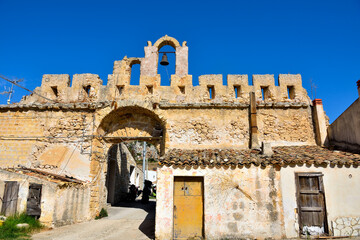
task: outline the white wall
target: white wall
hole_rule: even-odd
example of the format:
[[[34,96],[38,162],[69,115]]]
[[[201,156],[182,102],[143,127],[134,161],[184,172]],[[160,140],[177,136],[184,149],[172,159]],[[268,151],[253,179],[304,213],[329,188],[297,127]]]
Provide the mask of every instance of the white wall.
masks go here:
[[[146,180],[152,181],[150,182],[156,183],[157,177],[156,171],[149,170],[148,173],[148,179]]]
[[[329,230],[334,232],[335,236],[345,235],[360,236],[360,221],[357,225],[354,221],[352,225],[351,222],[354,219],[360,218],[360,168],[349,167],[313,167],[300,166],[292,167],[288,166],[280,170],[281,176],[280,181],[281,185],[284,214],[286,237],[298,237],[299,235],[298,217],[296,213],[297,205],[296,196],[295,173],[298,172],[320,172],[324,174],[323,179]],[[352,226],[346,226],[350,225],[344,222],[344,219],[349,222]],[[342,222],[341,226],[335,222]]]
[[[156,239],[172,239],[173,225],[173,204],[174,176],[204,176],[204,217],[205,239],[227,239],[258,238],[263,239],[269,237],[277,239],[283,238],[284,234],[284,229],[283,216],[281,208],[281,198],[279,181],[280,173],[270,166],[263,168],[254,166],[234,169],[212,168],[183,169],[167,167],[158,168],[157,189],[156,228]]]

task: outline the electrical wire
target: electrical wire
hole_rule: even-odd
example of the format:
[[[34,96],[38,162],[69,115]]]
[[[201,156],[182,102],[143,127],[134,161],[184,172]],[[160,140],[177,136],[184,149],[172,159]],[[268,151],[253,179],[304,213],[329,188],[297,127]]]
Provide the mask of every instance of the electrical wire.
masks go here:
[[[0,78],[4,79],[4,80],[9,82],[29,92],[39,96],[49,101],[57,103],[56,101],[43,96],[39,94],[34,91],[28,89],[22,86],[15,81],[13,81],[0,74]]]

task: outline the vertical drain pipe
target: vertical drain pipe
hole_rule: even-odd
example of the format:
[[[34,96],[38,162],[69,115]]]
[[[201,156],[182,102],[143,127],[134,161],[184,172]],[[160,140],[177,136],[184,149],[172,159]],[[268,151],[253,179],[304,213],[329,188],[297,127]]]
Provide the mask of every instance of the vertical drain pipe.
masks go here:
[[[253,149],[260,149],[259,141],[258,136],[257,116],[256,107],[256,101],[255,94],[254,92],[250,92],[250,148]]]
[[[143,170],[143,177],[144,183],[147,178],[146,165],[146,143],[144,140],[143,145],[143,168],[142,166]]]

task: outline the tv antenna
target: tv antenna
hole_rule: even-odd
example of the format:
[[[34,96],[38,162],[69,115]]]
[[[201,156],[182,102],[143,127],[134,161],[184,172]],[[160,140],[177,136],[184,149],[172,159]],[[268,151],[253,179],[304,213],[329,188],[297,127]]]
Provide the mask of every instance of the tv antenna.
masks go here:
[[[311,93],[311,97],[313,101],[316,97],[316,92],[317,86],[315,84],[312,80],[311,78],[310,81]]]
[[[5,91],[1,92],[0,93],[2,95],[3,95],[7,94],[8,96],[7,104],[9,105],[11,103],[11,99],[13,94],[15,91],[13,89],[14,83],[17,84],[18,84],[18,83],[23,81],[23,79],[19,79],[17,80],[13,80],[11,86],[7,91],[5,86],[4,89],[5,87]]]

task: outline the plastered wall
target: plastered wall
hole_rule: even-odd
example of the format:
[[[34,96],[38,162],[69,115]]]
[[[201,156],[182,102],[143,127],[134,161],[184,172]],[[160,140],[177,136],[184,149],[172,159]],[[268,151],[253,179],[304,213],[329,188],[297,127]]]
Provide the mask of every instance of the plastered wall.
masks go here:
[[[41,215],[39,220],[48,227],[52,227],[57,226],[90,220],[91,214],[89,210],[90,192],[90,188],[87,186],[66,184],[60,183],[50,182],[39,178],[12,172],[0,170],[0,191],[1,197],[3,196],[5,181],[19,181],[19,189],[17,205],[17,212],[21,213],[26,211],[28,192],[29,194],[29,183],[36,183],[42,185],[41,202]]]
[[[283,213],[281,209],[281,197],[279,181],[280,173],[270,166],[264,169],[258,167],[227,169],[205,168],[207,169],[177,169],[163,166],[157,170],[157,205],[162,207],[156,209],[156,235],[157,239],[172,239],[173,223],[173,198],[174,176],[204,176],[204,221],[205,235],[206,239],[249,238],[263,238],[270,237],[278,239],[284,237],[284,226]]]
[[[330,144],[337,145],[337,146],[354,150],[360,150],[360,101],[358,98],[354,103],[339,116],[329,127],[329,136]]]
[[[288,166],[280,169],[282,198],[284,211],[284,217],[286,236],[289,237],[298,237],[299,233],[298,216],[296,212],[297,206],[296,196],[295,173],[298,172],[319,172],[323,173],[323,181],[325,194],[326,206],[329,230],[336,236],[360,236],[360,226],[358,221],[360,217],[360,209],[359,205],[360,199],[360,190],[359,186],[360,178],[360,169],[352,167],[313,167],[300,166],[292,167]]]

